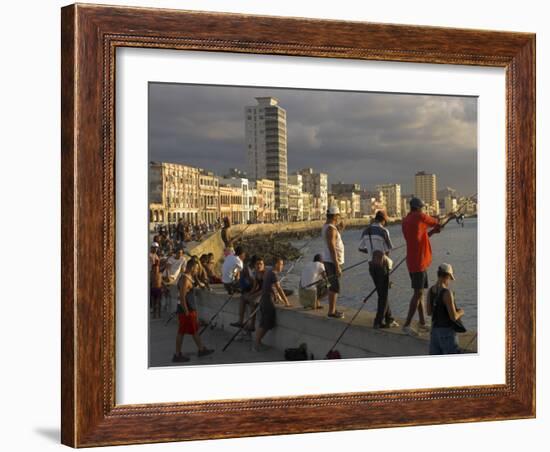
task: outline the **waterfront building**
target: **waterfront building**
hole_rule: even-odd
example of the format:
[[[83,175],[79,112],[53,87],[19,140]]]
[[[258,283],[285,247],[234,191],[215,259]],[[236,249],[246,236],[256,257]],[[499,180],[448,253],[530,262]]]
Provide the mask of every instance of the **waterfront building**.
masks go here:
[[[374,215],[377,211],[385,209],[384,198],[384,193],[381,191],[364,190],[359,193],[360,197],[360,217],[366,217]]]
[[[442,213],[446,215],[450,213],[455,211],[457,208],[457,201],[455,197],[448,196],[444,198],[444,202],[443,206],[444,210]]]
[[[249,213],[244,206],[248,204],[248,189],[246,193],[247,200],[243,200],[243,191],[241,187],[232,185],[224,184],[221,181],[220,190],[220,213],[222,218],[226,216],[230,219],[232,224],[242,224],[247,222]]]
[[[303,185],[302,176],[299,174],[288,175],[288,200],[289,205],[288,210],[288,221],[303,221]]]
[[[269,179],[275,181],[275,204],[280,219],[286,219],[288,214],[288,197],[287,180],[288,176],[287,147],[286,111],[278,105],[278,100],[273,97],[256,97],[257,105],[245,107],[245,136],[247,151],[248,176],[252,179]]]
[[[234,217],[233,219],[233,223],[247,223],[250,218],[249,193],[248,194],[249,184],[249,179],[232,177],[230,178],[220,178],[220,184],[234,188],[238,190],[233,192],[232,213]],[[241,206],[237,206],[235,200],[237,199],[237,196]]]
[[[302,192],[303,215],[303,221],[311,221],[314,215],[313,208],[314,199],[313,201],[313,197],[312,193]]]
[[[401,218],[401,188],[400,184],[382,184],[376,186],[376,190],[382,193],[383,198],[386,212],[389,217],[397,218]]]
[[[339,205],[343,206],[344,210],[343,211],[341,207],[341,214],[347,218],[357,218],[361,217],[361,197],[359,193],[349,192],[339,194],[331,194],[329,198],[329,205]]]
[[[343,193],[360,192],[361,188],[360,184],[354,183],[344,183],[340,181],[341,182],[339,182],[335,184],[331,184],[331,192],[336,195],[345,194]]]
[[[250,182],[250,186],[256,190],[257,201],[258,209],[256,217],[257,221],[262,222],[272,222],[278,220],[278,212],[275,206],[275,185],[274,181],[267,179],[259,179]]]
[[[360,195],[356,193],[346,193],[337,195],[330,193],[329,196],[329,206],[336,206],[339,208],[341,217],[347,219],[356,218],[360,217]]]
[[[219,198],[220,214],[220,218],[226,218],[233,219],[232,212],[232,203],[233,187],[221,185],[219,185]]]
[[[249,201],[248,199],[249,211],[249,221],[253,223],[259,222],[258,216],[259,212],[258,193],[254,183],[250,180],[248,190],[248,195]]]
[[[299,171],[298,174],[302,175],[303,191],[312,194],[314,198],[313,207],[312,211],[313,215],[312,220],[324,219],[328,206],[328,177],[326,173],[314,173],[313,168],[307,168]]]
[[[209,224],[214,224],[220,216],[219,197],[219,179],[213,172],[207,171],[201,169],[199,175],[199,219]]]
[[[176,223],[181,219],[195,224],[199,222],[200,201],[199,196],[199,183],[200,169],[181,164],[162,162],[149,162],[149,199],[150,221],[161,223]]]
[[[457,205],[462,206],[463,206],[461,212],[467,215],[476,215],[477,213],[477,202],[471,199],[469,199],[465,197],[461,197],[457,199]]]
[[[437,198],[437,182],[435,174],[427,173],[424,171],[416,172],[415,179],[415,196],[416,196],[423,200],[426,205],[426,212],[432,215],[438,215],[439,213]]]

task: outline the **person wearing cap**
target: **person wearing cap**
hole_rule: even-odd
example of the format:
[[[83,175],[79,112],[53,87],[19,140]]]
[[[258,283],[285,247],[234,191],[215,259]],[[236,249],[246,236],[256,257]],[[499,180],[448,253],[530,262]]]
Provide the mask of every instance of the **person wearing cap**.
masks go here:
[[[449,284],[451,280],[455,280],[452,266],[447,263],[442,263],[438,268],[437,276],[438,280],[436,284],[430,288],[428,294],[427,313],[432,317],[432,326],[430,340],[429,353],[432,355],[453,354],[457,354],[461,352],[459,346],[456,332],[454,328],[454,322],[458,321],[464,314],[464,310],[456,307],[453,293],[449,289]]]
[[[389,275],[393,263],[389,257],[390,252],[393,247],[388,229],[385,227],[387,220],[387,215],[382,209],[376,212],[373,222],[363,231],[359,247],[359,251],[363,252],[369,255],[369,273],[372,279],[376,289],[378,297],[377,310],[373,325],[374,328],[383,328],[398,327],[399,325],[393,318],[389,304],[388,297],[389,288],[390,284]]]
[[[428,288],[428,276],[427,271],[432,261],[432,251],[429,236],[440,231],[440,219],[432,217],[423,212],[424,204],[422,200],[414,196],[410,201],[410,211],[402,222],[402,230],[407,246],[407,253],[406,260],[411,282],[413,293],[410,303],[407,317],[402,330],[409,335],[415,336],[419,333],[410,326],[416,311],[418,311],[419,317],[419,330],[424,331],[430,331],[426,323],[424,314],[423,299],[424,290]],[[433,228],[429,231],[428,232],[428,228]]]
[[[340,212],[338,207],[334,206],[330,206],[327,210],[326,221],[322,228],[321,234],[323,239],[324,245],[322,256],[327,278],[329,282],[328,298],[329,304],[328,317],[335,318],[344,318],[344,313],[336,309],[337,298],[340,291],[340,280],[342,272],[342,267],[344,263],[344,245],[337,225],[340,219]]]

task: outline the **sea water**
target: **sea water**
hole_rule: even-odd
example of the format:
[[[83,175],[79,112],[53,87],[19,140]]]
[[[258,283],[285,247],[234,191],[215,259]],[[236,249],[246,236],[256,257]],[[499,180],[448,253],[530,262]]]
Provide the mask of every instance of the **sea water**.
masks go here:
[[[440,234],[433,235],[430,240],[432,245],[433,261],[428,273],[430,286],[436,282],[438,264],[445,262],[453,266],[456,280],[451,282],[451,288],[454,292],[456,304],[465,310],[463,321],[467,329],[477,329],[477,218],[466,218],[462,226],[453,220],[449,222]],[[369,294],[374,287],[368,271],[368,262],[343,273],[340,285],[341,289],[338,304],[359,309],[365,296]],[[412,291],[406,263],[403,263],[390,277],[392,284],[389,294],[389,300],[393,315],[399,318],[406,318]],[[297,288],[302,268],[305,263],[313,260],[314,255],[321,252],[323,247],[322,239],[319,235],[308,242],[308,238],[291,242],[298,248],[306,245],[301,251],[303,256],[296,264],[285,280],[284,287]],[[347,229],[341,234],[345,247],[345,268],[368,258],[366,254],[359,252],[358,247],[362,229]],[[404,244],[400,223],[388,227],[394,248]],[[402,247],[390,254],[395,266],[406,254],[406,248]],[[376,311],[377,295],[373,294],[363,309],[370,311]],[[293,262],[285,262],[285,270],[291,268]]]

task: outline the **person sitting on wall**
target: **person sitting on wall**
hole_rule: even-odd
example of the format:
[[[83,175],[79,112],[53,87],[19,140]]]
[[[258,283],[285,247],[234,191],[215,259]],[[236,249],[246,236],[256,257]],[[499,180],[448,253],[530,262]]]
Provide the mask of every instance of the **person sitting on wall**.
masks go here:
[[[307,263],[304,267],[302,271],[299,287],[299,298],[300,302],[304,308],[315,309],[322,309],[319,300],[327,294],[327,290],[326,273],[321,254],[316,254],[312,262]]]
[[[225,258],[222,269],[222,281],[227,292],[231,295],[235,292],[240,290],[240,286],[239,282],[240,274],[243,270],[244,266],[243,262],[246,257],[243,247],[238,246],[235,250],[235,254],[230,254]]]
[[[250,335],[255,329],[255,321],[256,317],[255,312],[258,306],[262,292],[263,279],[265,274],[265,264],[263,258],[255,255],[251,260],[254,264],[253,272],[251,272],[251,285],[250,289],[243,293],[241,297],[238,322],[231,323],[232,326],[245,328],[247,335]],[[248,316],[252,316],[251,317],[245,326],[244,319],[247,309],[248,311]]]
[[[221,284],[222,282],[221,277],[216,273],[215,268],[215,263],[214,254],[212,253],[208,253],[205,268],[206,271],[209,279],[209,283],[212,284]]]

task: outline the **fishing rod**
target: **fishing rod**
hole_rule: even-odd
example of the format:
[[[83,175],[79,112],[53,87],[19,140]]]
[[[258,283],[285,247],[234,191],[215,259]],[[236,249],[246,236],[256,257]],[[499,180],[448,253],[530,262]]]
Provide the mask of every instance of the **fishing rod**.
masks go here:
[[[224,308],[230,301],[233,297],[236,292],[232,293],[228,298],[222,305],[219,309],[212,317],[207,324],[203,327],[199,333],[200,336],[206,329],[207,329],[223,310]],[[301,259],[302,256],[299,256],[294,262],[287,272],[288,275],[292,270],[297,262]],[[310,243],[313,238],[312,236],[307,242],[298,249],[298,253],[299,252],[303,249]]]
[[[341,274],[347,271],[357,267],[369,261],[370,257],[368,258],[360,261],[341,270]],[[301,288],[308,288],[317,284],[324,281],[324,279],[320,279],[318,280],[313,282]],[[392,251],[395,251],[406,246],[406,244],[403,244],[399,246],[392,249]],[[332,276],[325,278],[329,280],[338,277],[335,275],[330,275]]]
[[[237,331],[230,339],[223,348],[222,351],[225,351],[229,346],[241,332],[248,323],[257,313],[260,307],[259,302],[258,305],[243,323],[241,327]],[[300,255],[294,262],[284,275],[279,282],[280,283],[289,275],[296,264],[304,255]],[[310,241],[314,238],[312,237]]]
[[[224,303],[221,308],[219,312],[217,312],[213,318],[211,318],[209,322],[203,328],[199,333],[200,336],[205,330],[217,316],[225,306],[232,298],[234,294],[231,295]],[[253,223],[249,223],[240,234],[231,241],[232,242],[238,240],[243,236],[246,231]],[[177,311],[172,313],[165,323],[166,327],[177,314]],[[187,251],[181,247],[182,253],[192,259],[196,257],[192,255]]]
[[[230,239],[231,238],[227,238],[228,241],[230,245],[238,241],[242,238],[249,227],[252,226],[252,223],[248,223],[244,229],[235,237]]]
[[[366,306],[366,302],[376,293],[376,287],[364,298],[360,307],[348,323],[326,355],[327,356],[331,353],[347,331],[363,308]],[[437,229],[433,229],[429,231],[428,236],[430,237],[437,232],[440,232],[449,221],[456,216],[456,212],[451,213],[448,217],[442,224],[441,222]],[[389,275],[393,274],[406,260],[407,256],[406,256],[397,263],[390,272]],[[467,202],[476,195],[474,195],[466,199],[469,200],[465,201],[460,209],[456,209],[458,213],[467,203]]]
[[[353,316],[336,340],[333,345],[327,353],[326,357],[331,353],[347,331],[361,311],[366,305],[366,303],[376,292],[376,287],[362,300],[362,304]],[[406,255],[402,260],[397,263],[390,272],[389,275],[395,272],[406,260]]]
[[[465,347],[462,348],[464,349],[468,349],[468,348],[474,341],[477,337],[478,335],[477,331],[473,336],[472,338]]]

